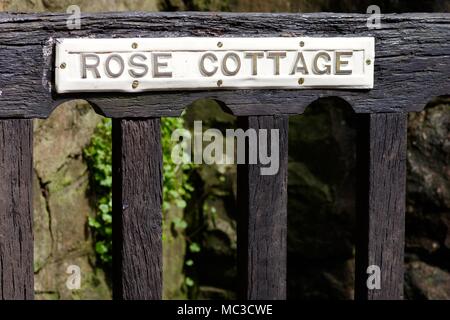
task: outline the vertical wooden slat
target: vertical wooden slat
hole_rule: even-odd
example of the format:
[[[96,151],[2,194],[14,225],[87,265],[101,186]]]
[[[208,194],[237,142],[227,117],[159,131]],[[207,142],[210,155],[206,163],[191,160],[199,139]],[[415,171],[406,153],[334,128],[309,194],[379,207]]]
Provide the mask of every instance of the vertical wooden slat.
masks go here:
[[[406,139],[407,115],[403,113],[393,113],[391,114],[370,114],[358,115],[359,130],[358,135],[357,158],[358,163],[357,192],[357,228],[355,298],[372,300],[385,299],[403,299],[403,289],[405,209],[406,161]],[[379,266],[381,273],[381,289],[368,289],[367,282],[369,275],[366,268],[372,265]]]
[[[240,127],[245,130],[250,128],[255,129],[269,129],[268,138],[270,134],[270,129],[279,129],[279,172],[274,175],[261,175],[260,168],[265,165],[257,164],[238,164],[237,182],[238,186],[237,193],[239,210],[238,215],[238,270],[240,278],[240,292],[241,298],[253,300],[262,299],[286,299],[286,264],[287,250],[286,246],[287,234],[287,170],[288,148],[288,116],[251,116],[239,118]],[[270,137],[268,145],[270,151]]]
[[[0,120],[0,299],[5,300],[21,300],[34,298],[33,261],[33,242],[32,223],[33,219],[32,208],[32,120],[7,119],[9,120]]]
[[[159,117],[150,119],[130,120],[121,119],[113,120],[113,254],[114,276],[113,291],[114,299],[135,300],[162,299],[162,215],[161,211],[162,195],[162,155]]]

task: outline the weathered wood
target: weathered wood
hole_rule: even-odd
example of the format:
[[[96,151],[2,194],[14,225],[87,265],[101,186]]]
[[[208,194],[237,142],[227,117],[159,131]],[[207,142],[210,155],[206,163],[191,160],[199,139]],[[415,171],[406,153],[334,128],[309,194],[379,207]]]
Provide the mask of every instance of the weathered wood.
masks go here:
[[[161,211],[162,197],[162,153],[160,135],[160,122],[159,118],[133,120],[115,119],[113,123],[113,262],[114,268],[113,293],[114,299],[137,300],[162,299],[162,215]]]
[[[32,226],[33,222],[32,201],[32,120],[0,120],[0,243],[0,300],[16,300],[33,299],[34,295],[33,264],[33,239]]]
[[[287,170],[288,148],[288,116],[280,115],[276,116],[252,116],[239,118],[240,127],[244,129],[269,129],[268,135],[269,139],[268,145],[270,151],[270,129],[279,129],[279,172],[274,175],[261,175],[260,168],[265,165],[257,164],[238,164],[237,180],[238,186],[237,192],[238,202],[238,272],[240,279],[240,294],[242,298],[251,300],[268,299],[286,299],[287,217]]]
[[[429,98],[450,93],[450,43],[448,39],[450,32],[450,14],[398,14],[381,15],[381,29],[367,29],[367,15],[327,13],[311,14],[285,14],[187,13],[99,13],[82,15],[80,30],[68,30],[66,23],[68,14],[24,14],[0,13],[0,43],[2,51],[0,58],[0,85],[2,105],[0,109],[0,117],[46,118],[54,107],[67,99],[84,98],[96,105],[99,112],[110,117],[178,116],[186,105],[200,98],[211,98],[224,102],[235,115],[297,114],[303,112],[304,108],[319,97],[340,96],[352,105],[356,113],[376,113],[417,111],[422,109]],[[78,37],[163,37],[208,36],[243,37],[312,36],[321,37],[344,36],[374,36],[376,40],[375,89],[366,91],[336,90],[245,90],[211,91],[158,92],[135,95],[121,93],[97,94],[55,95],[52,90],[53,72],[53,47],[57,38]]]
[[[358,169],[357,174],[357,200],[358,204],[357,213],[356,272],[355,298],[372,300],[385,299],[403,299],[403,293],[405,206],[406,164],[406,139],[407,115],[403,113],[396,114],[382,114],[358,115],[359,126],[357,152]],[[381,273],[381,288],[369,290],[367,286],[367,268],[372,265],[379,266]]]

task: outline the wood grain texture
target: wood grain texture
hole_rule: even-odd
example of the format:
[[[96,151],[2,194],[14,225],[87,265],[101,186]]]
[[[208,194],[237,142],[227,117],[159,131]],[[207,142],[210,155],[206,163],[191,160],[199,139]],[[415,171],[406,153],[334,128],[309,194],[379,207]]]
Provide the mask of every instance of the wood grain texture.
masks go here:
[[[407,115],[403,113],[396,114],[381,114],[359,115],[359,127],[357,153],[358,168],[357,213],[357,225],[355,299],[361,299],[377,300],[384,299],[403,299],[403,280],[404,258],[406,159],[406,139]],[[369,265],[376,265],[380,267],[381,273],[381,290],[368,290],[366,283],[369,276],[366,272]]]
[[[114,299],[138,300],[162,299],[162,213],[161,209],[162,199],[162,154],[160,134],[160,120],[156,119],[122,120],[114,120],[113,125],[113,264],[114,268],[113,295]]]
[[[259,164],[238,164],[237,180],[238,214],[238,272],[240,279],[240,294],[241,298],[252,300],[269,299],[286,299],[287,217],[287,170],[288,148],[288,116],[252,116],[239,118],[240,127],[244,129],[279,129],[279,172],[274,175],[261,175],[260,170],[263,165]]]
[[[30,14],[0,13],[0,42],[2,53],[0,57],[0,87],[2,91],[0,117],[46,118],[58,104],[68,99],[83,98],[94,104],[98,112],[109,117],[178,116],[187,105],[200,98],[211,98],[225,103],[235,115],[299,114],[313,101],[320,97],[339,96],[351,104],[357,113],[378,113],[416,111],[421,110],[433,96],[450,94],[450,14],[398,14],[381,15],[381,29],[367,29],[367,15],[327,13],[314,14],[204,13],[179,12],[175,13],[106,13],[82,14],[81,30],[69,30],[66,25],[68,14]],[[373,90],[251,90],[157,92],[138,94],[112,93],[55,95],[53,88],[53,54],[56,38],[92,37],[105,38],[143,37],[178,37],[182,36],[261,37],[298,36],[331,37],[374,36],[376,40],[375,85]]]
[[[0,120],[0,243],[0,300],[26,300],[34,298],[33,260],[33,237],[32,226],[33,222],[32,199],[32,120]]]

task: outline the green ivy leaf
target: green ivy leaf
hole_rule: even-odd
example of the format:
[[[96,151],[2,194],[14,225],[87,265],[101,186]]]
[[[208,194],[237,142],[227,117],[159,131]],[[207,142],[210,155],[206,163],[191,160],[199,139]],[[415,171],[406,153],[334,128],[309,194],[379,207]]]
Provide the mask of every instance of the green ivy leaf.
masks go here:
[[[109,211],[109,206],[105,204],[100,204],[99,206],[99,210],[104,214],[108,213]]]
[[[108,250],[108,249],[103,242],[97,242],[96,245],[96,252],[102,254],[107,252]]]
[[[201,249],[199,245],[195,242],[192,242],[189,247],[190,252],[195,253],[197,253],[201,251]]]
[[[185,203],[187,202],[182,199],[175,199],[175,203],[177,207],[183,209],[185,208],[187,204]]]
[[[187,277],[186,276],[185,281],[186,286],[191,287],[194,285],[194,281],[189,277]]]
[[[187,222],[184,220],[180,218],[177,218],[173,219],[173,221],[175,228],[179,229],[183,229],[187,228]]]
[[[185,262],[186,266],[192,266],[194,264],[193,260],[190,259]]]

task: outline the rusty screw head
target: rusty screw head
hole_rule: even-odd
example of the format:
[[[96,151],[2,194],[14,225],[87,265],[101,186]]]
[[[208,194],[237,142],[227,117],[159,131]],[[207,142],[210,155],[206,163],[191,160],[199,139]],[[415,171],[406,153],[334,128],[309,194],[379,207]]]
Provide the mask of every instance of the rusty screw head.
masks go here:
[[[304,78],[299,78],[298,83],[300,85],[302,85],[304,82]]]
[[[300,41],[299,45],[301,46],[299,47],[304,47],[305,44],[304,41]]]
[[[138,87],[139,83],[139,81],[135,80],[134,80],[132,84],[132,88],[135,89]]]
[[[220,87],[223,83],[223,81],[222,80],[218,80],[217,82],[217,86]]]
[[[66,63],[62,62],[64,63],[61,63],[60,67],[61,69],[65,69],[66,67]]]
[[[133,49],[137,49],[138,45],[135,41],[133,44],[132,42],[132,47]]]
[[[369,59],[367,59],[366,62],[367,65],[370,65],[371,64],[371,60]]]
[[[223,43],[222,42],[218,42],[217,45],[220,49],[223,45]]]

